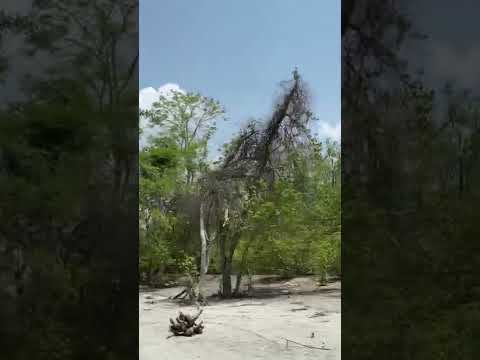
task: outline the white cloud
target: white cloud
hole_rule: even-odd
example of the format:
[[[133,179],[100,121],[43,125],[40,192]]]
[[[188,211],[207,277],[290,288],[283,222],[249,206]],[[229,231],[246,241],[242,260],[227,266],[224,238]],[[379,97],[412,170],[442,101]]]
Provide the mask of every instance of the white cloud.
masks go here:
[[[185,94],[185,90],[181,89],[179,85],[174,83],[167,83],[156,89],[152,87],[142,88],[139,93],[139,108],[143,110],[151,109],[153,103],[157,101],[160,95],[162,95],[168,98],[171,94],[172,90],[181,92]],[[143,130],[143,134],[140,138],[140,148],[145,146],[150,136],[157,134],[159,130],[157,126],[153,127],[150,127],[147,120],[144,118],[140,118],[140,126]]]
[[[140,109],[145,110],[150,109],[153,103],[158,100],[160,95],[164,95],[164,96],[168,97],[172,90],[184,93],[186,92],[177,84],[172,83],[168,83],[156,89],[151,87],[144,88],[140,90],[139,95],[139,105]]]
[[[320,139],[325,139],[329,138],[340,143],[341,139],[341,124],[342,123],[338,122],[334,125],[324,121],[321,121],[319,125],[318,131],[318,135]]]

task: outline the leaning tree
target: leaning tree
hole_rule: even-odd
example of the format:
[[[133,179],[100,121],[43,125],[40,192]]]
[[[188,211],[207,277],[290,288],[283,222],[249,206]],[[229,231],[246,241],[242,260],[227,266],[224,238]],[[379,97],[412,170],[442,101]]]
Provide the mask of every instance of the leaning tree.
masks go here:
[[[306,84],[302,80],[296,69],[293,73],[293,79],[282,83],[282,93],[278,100],[273,113],[266,123],[251,121],[227,147],[217,167],[206,174],[202,180],[202,190],[200,229],[202,245],[199,297],[203,298],[202,289],[203,279],[208,269],[209,252],[214,241],[218,245],[222,275],[221,284],[221,296],[226,297],[232,296],[232,285],[231,281],[233,256],[245,225],[247,201],[251,190],[263,182],[268,186],[272,186],[280,171],[280,164],[288,154],[309,140],[308,124],[313,118]]]

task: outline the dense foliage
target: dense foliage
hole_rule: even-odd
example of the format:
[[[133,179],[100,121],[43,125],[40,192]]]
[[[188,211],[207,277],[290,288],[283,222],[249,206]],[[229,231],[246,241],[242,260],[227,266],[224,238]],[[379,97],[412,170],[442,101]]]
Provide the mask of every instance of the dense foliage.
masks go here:
[[[137,145],[137,108],[138,88],[136,78],[138,58],[138,35],[136,31],[137,1],[31,1],[31,8],[21,5],[18,13],[10,7],[10,14],[2,10],[0,14],[1,40],[14,44],[18,51],[9,52],[2,48],[2,64],[12,71],[5,75],[9,91],[5,90],[2,100],[7,100],[0,108],[0,238],[0,343],[3,359],[129,359],[137,355],[137,339],[130,334],[137,332],[138,315],[132,311],[137,305],[137,242]]]
[[[456,74],[451,80],[445,71],[436,73],[434,69],[443,60],[434,56],[430,62],[415,55],[429,43],[420,40],[428,36],[445,45],[461,39],[461,35],[450,38],[437,28],[426,28],[424,23],[416,25],[417,13],[416,2],[404,7],[404,1],[342,1],[342,119],[343,123],[342,214],[342,258],[346,269],[343,273],[342,340],[342,357],[359,359],[385,358],[394,359],[460,359],[477,358],[480,351],[478,339],[480,312],[478,297],[478,213],[479,192],[475,185],[479,177],[479,112],[478,93],[459,88],[462,78]],[[436,8],[431,7],[430,17],[440,19]],[[411,52],[406,63],[403,51],[410,46]],[[448,79],[455,82],[444,86]],[[423,35],[416,33],[421,28]]]

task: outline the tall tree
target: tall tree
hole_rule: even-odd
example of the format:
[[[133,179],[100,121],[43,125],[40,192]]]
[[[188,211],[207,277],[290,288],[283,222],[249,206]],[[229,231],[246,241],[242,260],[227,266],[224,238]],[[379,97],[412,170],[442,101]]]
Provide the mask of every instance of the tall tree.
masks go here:
[[[207,144],[216,129],[216,120],[223,117],[224,118],[225,111],[218,101],[201,95],[198,93],[186,93],[179,91],[173,90],[167,95],[160,95],[159,99],[152,106],[152,110],[143,110],[140,114],[149,120],[151,126],[160,126],[160,133],[175,140],[181,152],[185,154],[186,183],[190,186],[194,182],[196,173],[202,166],[207,154]]]
[[[216,129],[216,121],[221,118],[225,119],[225,111],[218,101],[204,96],[198,93],[186,93],[179,91],[173,91],[168,94],[160,96],[150,110],[142,110],[139,114],[149,120],[149,126],[156,126],[159,130],[159,137],[152,137],[146,151],[162,151],[165,147],[165,141],[172,143],[176,150],[178,163],[176,169],[181,172],[184,180],[176,179],[176,195],[181,196],[182,191],[187,198],[182,202],[187,209],[176,208],[177,214],[184,210],[191,216],[194,215],[199,217],[198,221],[192,221],[192,227],[198,226],[198,237],[201,250],[200,263],[200,279],[199,284],[203,284],[203,278],[208,269],[209,250],[212,243],[211,239],[214,235],[209,235],[206,230],[205,213],[210,210],[204,208],[203,203],[197,204],[194,198],[198,195],[197,179],[207,170],[207,160],[208,142]],[[190,290],[191,295],[201,298],[200,288]],[[199,206],[199,211],[192,211],[192,207]]]
[[[220,264],[222,272],[221,292],[223,297],[229,297],[233,294],[231,281],[233,256],[245,226],[246,210],[245,206],[249,187],[254,186],[260,181],[265,181],[271,186],[277,175],[279,159],[283,158],[286,151],[295,147],[308,137],[307,123],[314,117],[309,107],[308,92],[297,70],[295,70],[291,81],[283,83],[285,92],[279,101],[271,118],[264,125],[252,122],[226,148],[224,156],[219,166],[211,172],[205,180],[205,188],[204,192],[208,195],[207,200],[215,209],[216,237],[220,253]]]

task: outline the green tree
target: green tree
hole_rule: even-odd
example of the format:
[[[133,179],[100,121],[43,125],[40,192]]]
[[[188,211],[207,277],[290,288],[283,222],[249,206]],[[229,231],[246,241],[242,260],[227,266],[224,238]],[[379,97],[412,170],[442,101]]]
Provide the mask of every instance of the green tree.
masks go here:
[[[225,111],[218,101],[204,96],[198,93],[184,93],[180,91],[173,90],[167,95],[160,95],[159,99],[152,106],[152,110],[141,110],[140,115],[148,119],[151,126],[160,126],[160,132],[176,142],[179,150],[184,154],[185,164],[185,179],[187,185],[193,185],[196,173],[202,170],[202,165],[204,167],[207,154],[207,145],[209,140],[216,130],[216,120],[223,117],[224,118]]]
[[[148,282],[152,282],[154,273],[163,271],[172,261],[172,246],[174,228],[180,222],[173,212],[170,203],[178,190],[177,180],[181,173],[181,155],[174,142],[163,139],[163,146],[147,148],[141,151],[140,156],[139,212],[140,243],[139,256],[140,273],[145,275]]]
[[[149,199],[149,203],[143,202],[141,220],[146,224],[151,218],[149,214],[157,213],[175,220],[175,226],[155,233],[155,237],[161,236],[165,239],[169,238],[171,246],[177,239],[183,242],[189,239],[193,232],[194,248],[202,248],[200,264],[205,266],[207,254],[206,231],[203,225],[202,208],[196,199],[201,198],[198,181],[208,168],[207,160],[208,142],[216,129],[216,120],[224,117],[225,111],[217,101],[196,93],[185,93],[178,91],[173,91],[166,95],[162,95],[153,105],[151,110],[140,110],[140,115],[148,119],[148,126],[158,126],[159,134],[150,138],[147,147],[142,150],[141,162],[143,161],[141,176],[140,191],[142,199]],[[200,294],[200,290],[191,289],[187,292],[192,296]],[[206,266],[200,276],[206,272]],[[144,248],[142,253],[148,249]]]
[[[313,139],[307,151],[298,151],[293,154],[298,165],[291,168],[290,174],[283,172],[272,188],[258,187],[248,206],[247,230],[239,246],[240,250],[236,260],[240,272],[248,271],[272,273],[285,275],[306,274],[318,274],[324,279],[327,272],[339,273],[340,239],[340,182],[332,183],[332,159],[335,169],[339,161],[338,152],[332,152],[322,155],[321,144]],[[291,164],[292,160],[288,158],[287,163]]]

